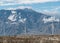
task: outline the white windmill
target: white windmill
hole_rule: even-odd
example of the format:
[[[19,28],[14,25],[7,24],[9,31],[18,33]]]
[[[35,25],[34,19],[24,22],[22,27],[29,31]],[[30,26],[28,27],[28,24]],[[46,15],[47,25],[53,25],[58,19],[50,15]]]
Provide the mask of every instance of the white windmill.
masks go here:
[[[53,23],[54,22],[58,22],[58,24],[60,20],[55,18],[55,17],[46,18],[44,17],[43,19],[44,23],[51,22],[52,24],[51,23],[52,31],[52,36],[54,33],[54,27],[55,27]]]
[[[23,22],[25,26],[24,28],[24,32],[26,36],[26,29],[27,31],[26,26],[26,18],[22,18],[19,20],[22,24]]]
[[[26,26],[26,21],[27,19],[26,18],[22,18],[21,15],[19,17],[19,18],[18,22],[21,23],[23,23],[25,27],[24,28],[24,33],[26,36],[26,29],[27,31]],[[22,14],[20,13],[18,14]]]
[[[5,27],[2,27],[3,29],[3,35],[5,36],[6,35],[5,32],[5,28],[6,28],[5,25],[1,24]]]

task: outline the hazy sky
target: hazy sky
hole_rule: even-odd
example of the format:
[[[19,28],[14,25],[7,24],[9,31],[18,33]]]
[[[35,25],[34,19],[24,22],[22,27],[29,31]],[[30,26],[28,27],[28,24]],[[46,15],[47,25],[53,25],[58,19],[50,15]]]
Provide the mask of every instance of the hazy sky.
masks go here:
[[[14,9],[18,8],[22,9],[27,7],[28,8],[35,10],[39,12],[50,14],[60,14],[60,0],[0,0],[0,9]]]

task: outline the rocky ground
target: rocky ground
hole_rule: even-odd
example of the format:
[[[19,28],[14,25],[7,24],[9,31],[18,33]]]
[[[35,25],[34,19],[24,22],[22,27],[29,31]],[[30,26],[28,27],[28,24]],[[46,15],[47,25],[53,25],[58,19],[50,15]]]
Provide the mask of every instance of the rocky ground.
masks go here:
[[[0,36],[0,43],[60,43],[60,35],[19,35],[17,36]]]

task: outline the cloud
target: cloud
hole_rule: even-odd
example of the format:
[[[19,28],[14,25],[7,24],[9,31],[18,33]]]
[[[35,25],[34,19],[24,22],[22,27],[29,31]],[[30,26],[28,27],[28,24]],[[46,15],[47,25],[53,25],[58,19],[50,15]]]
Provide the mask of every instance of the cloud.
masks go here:
[[[55,7],[49,10],[50,9],[45,9],[41,11],[43,13],[49,15],[59,15],[60,13],[60,9],[59,11],[60,7],[60,6],[56,7]]]
[[[59,14],[59,11],[55,11],[57,10],[54,11],[52,10],[53,11],[48,10],[44,10],[41,12],[45,14],[52,15]]]
[[[54,1],[52,2],[56,1],[60,1],[58,0],[5,0],[8,2],[14,2],[25,3],[36,3],[41,2],[39,3],[46,2],[50,2]]]
[[[27,9],[32,9],[32,6],[20,6],[16,8],[22,9],[29,8]]]
[[[55,2],[55,1],[60,1],[60,0],[0,0],[0,2],[1,4],[0,4],[0,6],[3,6],[3,5],[16,5],[16,4],[32,4],[33,3]],[[1,3],[2,2],[2,3]]]
[[[7,3],[9,4],[5,3],[6,4],[2,3],[1,2],[0,6],[6,6],[11,5],[15,5],[17,3]]]
[[[42,3],[46,2],[50,2],[54,1],[52,2],[57,1],[59,0],[19,0],[16,2],[21,3],[26,3],[24,4],[30,3],[28,4],[35,3]]]
[[[6,10],[11,10],[22,9],[29,8],[27,9],[32,9],[32,7],[30,6],[20,6],[13,8],[14,7],[7,8],[3,8]]]

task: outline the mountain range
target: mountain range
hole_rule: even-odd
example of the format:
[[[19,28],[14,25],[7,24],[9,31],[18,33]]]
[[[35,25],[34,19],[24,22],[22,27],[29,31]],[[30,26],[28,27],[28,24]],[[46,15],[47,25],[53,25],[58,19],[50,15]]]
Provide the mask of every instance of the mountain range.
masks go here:
[[[3,10],[5,9],[0,10],[0,36],[7,35],[25,35],[23,34],[28,35],[45,35],[56,34],[60,34],[60,19],[56,19],[55,17],[52,17],[48,15],[37,12],[31,9],[25,8],[26,9],[22,9],[10,10]]]

